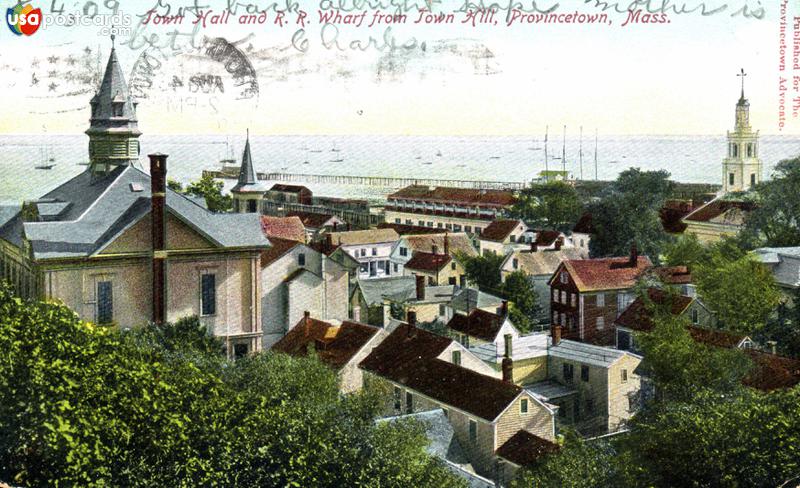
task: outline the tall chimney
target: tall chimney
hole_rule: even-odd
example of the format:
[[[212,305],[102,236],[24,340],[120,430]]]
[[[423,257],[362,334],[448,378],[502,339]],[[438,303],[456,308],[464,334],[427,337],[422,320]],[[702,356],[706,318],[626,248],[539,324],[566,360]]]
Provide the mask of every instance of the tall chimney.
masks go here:
[[[438,246],[436,244],[432,244],[431,248],[432,254],[436,255],[437,253],[438,255]]]
[[[449,254],[449,236],[447,232],[445,232],[444,239],[443,247],[444,249],[444,254],[447,255]]]
[[[636,242],[633,242],[631,246],[630,254],[629,259],[629,263],[630,267],[636,267],[638,264],[638,251],[637,247]]]
[[[538,250],[538,246],[536,241],[535,240],[531,240],[530,245],[530,252],[533,253],[537,252]]]
[[[326,245],[325,248],[325,252],[330,252],[333,248],[333,235],[330,233],[326,233],[325,236],[325,241]]]
[[[152,321],[156,324],[164,324],[166,317],[166,260],[167,256],[166,247],[166,191],[167,155],[158,153],[149,155],[150,163],[151,189],[151,236],[152,258]]]
[[[502,300],[501,302],[501,306],[498,314],[504,317],[508,315],[508,300]]]
[[[416,293],[416,299],[419,301],[423,301],[425,297],[425,277],[421,275],[415,275]]]
[[[561,339],[562,331],[562,327],[559,325],[555,324],[551,326],[551,332],[552,346],[556,346],[560,343]]]
[[[501,364],[502,370],[502,379],[506,382],[513,383],[513,370],[512,347],[512,338],[511,334],[505,334],[504,339],[504,357]]]
[[[407,321],[408,325],[407,332],[407,337],[411,337],[414,333],[416,329],[416,312],[410,309],[407,313]]]

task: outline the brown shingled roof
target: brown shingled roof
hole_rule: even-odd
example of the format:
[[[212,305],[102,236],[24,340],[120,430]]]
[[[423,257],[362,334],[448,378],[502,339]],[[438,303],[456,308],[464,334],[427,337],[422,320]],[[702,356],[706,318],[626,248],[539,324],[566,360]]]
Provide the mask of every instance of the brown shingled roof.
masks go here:
[[[664,230],[669,233],[682,233],[688,226],[681,220],[691,213],[694,209],[692,201],[674,200],[667,200],[664,205],[659,211],[659,216]]]
[[[401,236],[423,234],[442,234],[442,229],[431,227],[419,226],[384,222],[383,223],[379,223],[377,227],[381,229],[386,228],[393,229]]]
[[[298,193],[304,191],[310,192],[310,189],[304,186],[299,185],[281,184],[279,183],[272,186],[269,191],[278,191],[283,192]]]
[[[629,266],[629,257],[622,257],[580,260],[568,260],[561,263],[569,273],[580,292],[625,289],[633,287],[641,274],[653,265],[647,256],[638,256],[636,266]]]
[[[261,229],[268,238],[276,237],[301,242],[305,242],[306,236],[304,225],[298,217],[283,217],[261,216]]]
[[[687,266],[673,266],[671,267],[658,267],[651,270],[666,284],[674,285],[691,284],[692,282],[692,275]]]
[[[753,360],[755,367],[742,382],[746,385],[764,391],[770,391],[778,389],[790,388],[800,383],[800,360],[789,358],[751,349],[745,349],[744,352]]]
[[[736,348],[747,336],[717,329],[704,328],[689,325],[688,330],[693,340],[707,345],[725,348]]]
[[[576,224],[573,228],[573,232],[588,234],[592,234],[594,231],[592,220],[592,215],[587,212],[582,215]]]
[[[345,366],[380,330],[375,327],[355,322],[347,321],[338,326],[312,318],[307,319],[303,318],[279,341],[273,346],[272,350],[298,357],[307,356],[310,344],[314,346],[314,350],[321,361],[330,367],[337,370]]]
[[[481,309],[475,309],[467,316],[456,312],[446,326],[455,331],[489,342],[494,341],[504,322],[504,317],[495,314]]]
[[[535,243],[540,246],[546,247],[550,246],[555,243],[558,238],[561,237],[561,233],[557,231],[549,230],[537,230],[537,235]]]
[[[263,268],[278,260],[281,257],[296,246],[303,244],[293,240],[284,239],[275,237],[270,238],[271,247],[261,253],[261,267]]]
[[[412,258],[405,264],[405,268],[411,270],[415,270],[427,272],[437,272],[443,268],[452,261],[452,257],[448,254],[435,254],[428,252],[419,251],[414,253]]]
[[[615,324],[619,326],[638,331],[647,332],[651,331],[655,326],[652,321],[653,315],[652,311],[648,309],[646,303],[640,298],[636,298],[623,312],[616,320]],[[679,315],[685,312],[686,310],[693,301],[691,297],[679,295],[673,296],[659,289],[652,288],[648,289],[648,297],[657,305],[665,305],[669,302],[671,315]]]
[[[497,219],[492,222],[481,232],[480,237],[483,240],[495,241],[500,242],[506,239],[514,230],[519,225],[524,223],[520,220],[502,219]]]
[[[440,232],[436,234],[414,235],[405,236],[405,240],[412,251],[430,251],[435,244],[440,252],[444,253],[444,239],[445,233]],[[479,254],[473,245],[471,240],[466,233],[459,232],[457,233],[447,233],[449,252],[452,256],[456,253],[462,253],[473,257]]]
[[[512,383],[478,373],[471,370],[436,358],[445,351],[452,341],[444,337],[405,324],[398,327],[374,349],[360,364],[361,368],[396,383],[401,384],[434,400],[490,422],[494,421],[522,392],[522,388]]]
[[[731,224],[739,225],[743,214],[754,210],[756,206],[754,202],[715,199],[686,216],[683,220],[694,222],[708,222],[722,218],[729,220]]]
[[[386,197],[390,200],[394,199],[401,200],[420,200],[432,202],[440,202],[490,206],[499,206],[506,207],[514,204],[516,199],[511,191],[499,190],[484,190],[446,187],[438,187],[432,188],[428,186],[416,185],[410,185]]]
[[[497,449],[496,454],[501,457],[519,466],[527,466],[532,464],[544,456],[551,453],[557,452],[560,449],[558,445],[524,430],[520,430],[510,438],[501,446]]]
[[[304,226],[311,228],[318,229],[326,225],[328,221],[334,218],[334,215],[308,212],[295,211],[287,213],[287,217],[296,217],[300,219]]]

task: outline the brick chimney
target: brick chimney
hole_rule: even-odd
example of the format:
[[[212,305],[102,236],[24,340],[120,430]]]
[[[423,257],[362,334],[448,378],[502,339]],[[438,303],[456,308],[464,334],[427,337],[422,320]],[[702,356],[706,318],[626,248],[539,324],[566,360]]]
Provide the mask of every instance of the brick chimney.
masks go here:
[[[502,361],[502,379],[506,382],[513,383],[513,370],[512,347],[512,334],[504,334],[504,357]]]
[[[326,242],[325,248],[325,252],[330,252],[333,248],[333,235],[330,233],[326,233],[325,236],[325,244]]]
[[[152,258],[152,321],[156,324],[163,324],[166,318],[166,191],[167,155],[157,153],[149,155],[150,163],[151,189],[151,236]]]
[[[535,240],[531,240],[530,245],[530,252],[533,253],[537,252],[538,250],[538,246]]]
[[[432,254],[437,255],[438,253],[438,247],[436,244],[432,244],[431,249]]]
[[[425,297],[425,277],[421,275],[415,275],[416,295],[416,299],[419,301],[423,301]]]
[[[508,301],[506,300],[502,300],[498,315],[505,317],[508,315]]]
[[[416,312],[410,309],[407,313],[407,324],[408,322],[407,335],[408,337],[412,337],[416,330]]]
[[[637,246],[635,242],[633,242],[631,246],[630,254],[629,259],[629,263],[628,263],[630,267],[636,267],[638,264],[638,251]]]
[[[449,254],[449,236],[447,232],[445,232],[444,239],[443,247],[444,249],[444,254],[447,255]]]
[[[310,313],[309,311],[304,311],[303,324],[304,330],[304,334],[307,338],[310,334],[310,328],[311,324]]]
[[[552,346],[556,346],[560,343],[561,339],[562,331],[562,327],[559,325],[555,324],[551,326],[551,332]]]

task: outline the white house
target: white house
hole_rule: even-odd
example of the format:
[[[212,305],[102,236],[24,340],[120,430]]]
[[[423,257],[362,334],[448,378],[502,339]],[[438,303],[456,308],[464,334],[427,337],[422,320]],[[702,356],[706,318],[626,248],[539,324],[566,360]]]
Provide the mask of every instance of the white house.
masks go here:
[[[401,236],[393,229],[371,229],[367,230],[340,232],[331,232],[326,236],[333,245],[337,245],[346,253],[355,259],[360,265],[358,275],[358,279],[380,278],[402,274],[402,272],[395,272],[390,259],[394,248]]]

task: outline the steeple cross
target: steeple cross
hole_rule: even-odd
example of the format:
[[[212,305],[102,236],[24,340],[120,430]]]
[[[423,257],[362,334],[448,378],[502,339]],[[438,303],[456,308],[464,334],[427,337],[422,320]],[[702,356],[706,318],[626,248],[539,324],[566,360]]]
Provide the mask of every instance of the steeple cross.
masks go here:
[[[742,97],[744,93],[744,84],[745,78],[747,75],[744,70],[745,69],[741,68],[741,71],[738,75],[737,73],[737,77],[741,77],[742,91]]]

